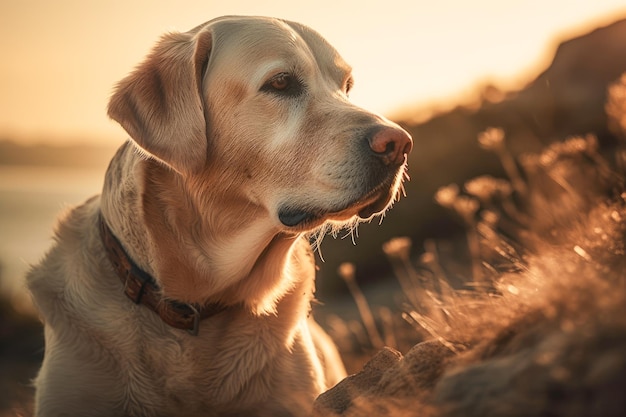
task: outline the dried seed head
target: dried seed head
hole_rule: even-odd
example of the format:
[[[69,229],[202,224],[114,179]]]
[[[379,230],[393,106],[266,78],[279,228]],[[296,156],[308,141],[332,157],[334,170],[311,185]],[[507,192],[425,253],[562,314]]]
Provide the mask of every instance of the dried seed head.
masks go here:
[[[473,198],[465,196],[458,196],[454,203],[454,208],[463,220],[470,224],[474,223],[474,217],[480,206],[477,200]]]
[[[355,277],[355,265],[349,262],[345,262],[340,264],[338,268],[338,272],[339,274],[342,278],[343,279],[347,281],[354,281]]]
[[[435,201],[443,207],[452,209],[457,198],[459,194],[459,188],[457,184],[450,184],[450,185],[442,187],[438,189],[435,195]]]
[[[479,145],[483,148],[488,150],[499,151],[504,148],[504,130],[500,128],[489,127],[483,132],[479,133],[478,138]]]
[[[497,196],[504,197],[511,195],[512,189],[510,183],[505,180],[495,178],[491,176],[486,175],[484,176],[477,177],[465,183],[464,188],[469,194],[477,198],[482,202],[487,202]]]
[[[407,237],[396,237],[384,243],[382,248],[384,252],[387,256],[391,258],[408,259],[412,243],[411,239]]]

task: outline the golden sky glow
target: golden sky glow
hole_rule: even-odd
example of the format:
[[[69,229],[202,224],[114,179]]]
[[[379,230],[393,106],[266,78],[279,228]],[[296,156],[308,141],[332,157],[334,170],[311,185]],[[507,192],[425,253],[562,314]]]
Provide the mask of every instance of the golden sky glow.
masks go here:
[[[106,116],[106,105],[113,86],[140,61],[163,32],[171,30],[187,30],[207,20],[225,14],[268,15],[299,21],[314,28],[330,41],[355,69],[356,85],[351,96],[359,104],[391,116],[403,106],[445,101],[471,89],[478,83],[493,80],[509,88],[528,80],[542,69],[560,39],[583,33],[594,26],[607,24],[626,15],[626,5],[623,0],[401,0],[367,1],[315,0],[306,3],[292,0],[260,1],[256,0],[202,1],[108,0],[3,0],[0,6],[0,137],[28,141],[84,141],[123,140],[127,135]]]

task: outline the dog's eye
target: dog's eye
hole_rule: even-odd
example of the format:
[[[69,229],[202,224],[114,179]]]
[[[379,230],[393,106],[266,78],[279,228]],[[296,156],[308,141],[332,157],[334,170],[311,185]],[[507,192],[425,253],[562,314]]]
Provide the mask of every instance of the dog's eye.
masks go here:
[[[270,85],[274,90],[283,91],[287,89],[290,85],[292,83],[292,79],[290,75],[286,74],[282,74],[270,80]]]
[[[287,73],[280,73],[268,80],[261,89],[261,91],[288,96],[298,96],[303,92],[304,88],[299,79],[291,74]]]

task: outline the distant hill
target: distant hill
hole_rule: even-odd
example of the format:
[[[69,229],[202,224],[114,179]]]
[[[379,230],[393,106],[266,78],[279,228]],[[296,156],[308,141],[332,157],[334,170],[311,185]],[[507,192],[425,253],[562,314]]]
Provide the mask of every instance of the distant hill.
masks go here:
[[[0,140],[0,165],[25,165],[59,167],[62,166],[92,168],[105,168],[113,155],[116,148],[112,146],[82,145],[71,145],[61,146],[44,144],[30,145],[24,145],[8,140]]]

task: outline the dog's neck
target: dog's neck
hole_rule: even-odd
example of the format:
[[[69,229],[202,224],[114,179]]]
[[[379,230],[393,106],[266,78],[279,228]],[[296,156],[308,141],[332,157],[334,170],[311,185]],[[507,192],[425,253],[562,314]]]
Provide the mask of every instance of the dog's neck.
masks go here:
[[[302,275],[285,273],[290,269],[304,267],[290,264],[291,251],[296,249],[299,238],[281,234],[266,225],[262,212],[256,213],[248,204],[233,202],[228,206],[228,210],[242,210],[240,215],[231,212],[224,216],[223,205],[212,204],[212,198],[205,198],[199,206],[199,196],[190,194],[181,177],[162,164],[138,154],[132,145],[127,144],[118,151],[107,172],[102,201],[102,211],[109,224],[137,265],[153,276],[162,288],[164,296],[186,303],[220,302],[226,304],[243,304],[258,315],[273,312],[276,302],[295,285],[288,277]],[[226,217],[237,220],[237,224],[223,224]]]

